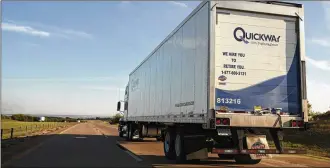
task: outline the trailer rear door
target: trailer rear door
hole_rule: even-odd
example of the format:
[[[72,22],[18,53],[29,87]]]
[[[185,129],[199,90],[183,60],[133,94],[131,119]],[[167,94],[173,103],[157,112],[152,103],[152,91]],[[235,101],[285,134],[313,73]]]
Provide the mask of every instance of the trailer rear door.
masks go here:
[[[232,111],[252,111],[256,105],[264,108],[282,108],[282,112],[287,112],[291,114],[296,114],[301,113],[300,84],[299,50],[297,24],[297,18],[248,12],[225,10],[217,10],[215,33],[216,37],[215,42],[215,99],[216,109],[222,109],[225,107]]]

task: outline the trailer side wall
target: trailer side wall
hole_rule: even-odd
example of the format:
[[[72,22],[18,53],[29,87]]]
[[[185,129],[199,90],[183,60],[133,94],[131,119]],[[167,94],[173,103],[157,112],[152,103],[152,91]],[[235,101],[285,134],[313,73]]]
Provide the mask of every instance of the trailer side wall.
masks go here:
[[[209,8],[208,3],[202,3],[203,6],[186,20],[184,24],[174,33],[149,57],[136,69],[130,74],[129,87],[128,120],[140,121],[185,122],[198,122],[203,123],[207,112],[207,87],[209,39]],[[179,120],[173,117],[181,116]]]

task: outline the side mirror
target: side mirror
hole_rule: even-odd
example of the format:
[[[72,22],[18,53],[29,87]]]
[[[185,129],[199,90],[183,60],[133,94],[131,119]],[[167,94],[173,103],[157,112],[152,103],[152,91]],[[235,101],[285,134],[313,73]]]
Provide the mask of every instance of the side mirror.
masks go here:
[[[120,100],[117,104],[117,111],[120,111],[121,107],[121,103]]]

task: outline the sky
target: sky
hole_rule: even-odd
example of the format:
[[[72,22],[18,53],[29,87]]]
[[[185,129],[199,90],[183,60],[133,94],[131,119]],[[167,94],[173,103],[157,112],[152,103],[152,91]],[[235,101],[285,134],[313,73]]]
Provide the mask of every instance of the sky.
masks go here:
[[[2,103],[3,113],[55,114],[64,115],[89,115],[110,116],[116,114],[116,103],[119,99],[123,99],[124,89],[128,81],[128,75],[199,3],[195,1],[187,1],[181,2],[177,1],[143,2],[124,1],[102,2],[66,2],[62,1],[54,2],[39,1],[29,2],[20,1],[8,2],[2,2]],[[312,104],[313,110],[324,112],[330,108],[330,101],[323,95],[330,95],[330,2],[305,2],[301,1],[305,6],[305,33],[306,43],[308,99]]]

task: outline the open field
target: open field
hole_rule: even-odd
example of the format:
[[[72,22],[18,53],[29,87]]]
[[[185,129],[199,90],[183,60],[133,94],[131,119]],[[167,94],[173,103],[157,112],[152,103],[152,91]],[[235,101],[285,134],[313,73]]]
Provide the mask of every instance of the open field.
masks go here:
[[[286,148],[294,148],[305,149],[307,150],[307,154],[315,156],[319,156],[328,157],[330,158],[330,120],[321,120],[316,122],[312,125],[310,129],[306,131],[288,131],[284,132],[284,137],[282,145]],[[275,148],[274,143],[270,141],[270,146]]]
[[[7,139],[11,137],[11,133],[12,135],[13,133],[12,138],[17,137],[30,135],[34,133],[49,129],[60,127],[70,124],[72,124],[73,123],[55,122],[24,122],[12,120],[1,120],[2,139]]]

